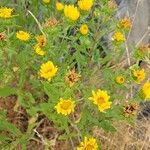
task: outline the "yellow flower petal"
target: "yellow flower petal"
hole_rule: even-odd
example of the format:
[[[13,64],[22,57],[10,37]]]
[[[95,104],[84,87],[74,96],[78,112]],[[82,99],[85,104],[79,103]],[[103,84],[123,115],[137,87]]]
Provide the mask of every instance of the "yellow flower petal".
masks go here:
[[[79,0],[78,3],[78,5],[81,10],[88,11],[92,8],[93,4],[93,0]]]
[[[64,13],[66,17],[74,21],[75,21],[79,18],[80,14],[80,13],[77,8],[78,7],[76,7],[73,5],[65,5],[64,9]]]
[[[49,61],[47,62],[42,64],[40,70],[39,74],[40,74],[41,77],[46,79],[50,81],[51,79],[52,78],[56,75],[58,68],[54,66],[53,62]]]
[[[20,40],[24,41],[28,41],[30,38],[30,34],[24,31],[19,31],[16,33],[16,37]]]
[[[70,99],[66,99],[60,98],[60,99],[59,103],[55,106],[55,108],[58,114],[59,113],[60,114],[61,112],[61,114],[66,116],[75,111],[74,110],[75,105],[74,104],[75,102]]]

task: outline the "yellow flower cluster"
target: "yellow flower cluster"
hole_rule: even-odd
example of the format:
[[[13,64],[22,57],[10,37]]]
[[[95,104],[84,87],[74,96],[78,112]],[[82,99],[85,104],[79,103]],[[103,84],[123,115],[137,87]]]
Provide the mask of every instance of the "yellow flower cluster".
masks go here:
[[[70,20],[75,21],[80,17],[80,13],[78,9],[75,5],[63,5],[62,3],[58,2],[56,2],[56,10],[60,11],[64,9],[64,13],[65,17],[69,18]],[[87,0],[89,1],[85,0],[79,0],[78,3],[79,8],[82,10],[88,11],[92,8],[93,4],[93,0]]]
[[[98,145],[96,139],[92,137],[90,138],[85,137],[84,140],[84,142],[81,142],[79,147],[77,147],[77,150],[97,150],[98,149]]]
[[[64,12],[65,16],[74,21],[76,20],[80,17],[80,13],[78,9],[73,5],[65,5],[64,8]],[[89,1],[85,0],[79,0],[78,3],[78,5],[81,10],[85,10],[86,11],[90,10],[93,5],[93,0],[87,0]],[[63,9],[63,5],[61,4],[60,4],[55,8],[59,8]]]
[[[79,0],[78,3],[78,5],[81,10],[88,11],[92,8],[93,4],[93,0]]]
[[[82,24],[80,28],[80,30],[81,34],[86,35],[87,34],[89,30],[87,24]]]
[[[60,99],[59,103],[55,106],[55,108],[58,114],[59,113],[60,114],[61,112],[61,114],[66,116],[73,112],[74,112],[75,103],[74,105],[75,102],[70,99],[66,99],[60,98]]]
[[[1,7],[3,8],[0,8],[0,18],[11,18],[12,16],[13,9],[5,7]]]
[[[16,33],[16,37],[20,40],[24,41],[28,41],[30,38],[30,34],[24,31],[19,31]]]
[[[123,84],[125,82],[125,78],[122,76],[117,76],[116,78],[116,82],[119,84]]]
[[[125,41],[125,36],[120,32],[115,32],[113,36],[113,40],[118,42],[123,41]]]
[[[97,105],[100,111],[100,112],[104,112],[105,110],[109,109],[112,103],[112,102],[109,101],[110,97],[107,93],[107,91],[105,91],[98,89],[98,91],[97,92],[93,91],[92,92],[92,97],[88,98],[93,101],[93,103]]]
[[[53,62],[51,61],[47,61],[49,62],[44,63],[41,65],[39,75],[40,73],[40,77],[47,79],[49,81],[56,75],[58,68],[54,66]]]
[[[143,86],[142,91],[144,95],[145,99],[150,99],[150,82],[146,82]]]
[[[138,69],[140,70],[135,70],[134,69],[133,74],[137,82],[140,82],[144,80],[146,75],[146,74],[144,69]]]
[[[75,21],[79,18],[80,14],[80,13],[77,8],[78,7],[76,7],[73,5],[65,5],[64,9],[64,13],[66,17],[74,21]]]

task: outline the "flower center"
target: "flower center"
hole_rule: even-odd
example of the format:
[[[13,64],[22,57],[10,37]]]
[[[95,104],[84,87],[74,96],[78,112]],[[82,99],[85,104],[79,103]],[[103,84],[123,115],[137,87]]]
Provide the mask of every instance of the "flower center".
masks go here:
[[[89,144],[83,149],[86,150],[94,150],[94,146]]]
[[[125,80],[121,77],[120,80],[122,82]]]
[[[70,107],[71,103],[72,102],[63,102],[63,104],[61,104],[61,108],[65,110],[66,110]]]
[[[46,73],[52,72],[52,68],[48,68],[45,72]]]
[[[71,74],[68,76],[70,82],[74,82],[76,78],[75,75]]]
[[[97,102],[99,105],[105,103],[105,101],[104,97],[98,97],[97,100]]]
[[[82,28],[85,30],[87,30],[87,27]]]

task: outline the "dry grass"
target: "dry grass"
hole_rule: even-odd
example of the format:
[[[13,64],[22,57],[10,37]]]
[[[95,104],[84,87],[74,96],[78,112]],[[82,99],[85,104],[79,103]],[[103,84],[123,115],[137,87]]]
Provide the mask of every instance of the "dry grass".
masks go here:
[[[136,122],[136,124],[132,126],[126,122],[121,122],[123,121],[117,122],[115,123],[115,127],[116,127],[118,131],[114,133],[108,133],[101,129],[95,129],[94,132],[95,136],[101,141],[101,149],[104,150],[150,150],[150,120],[144,119],[141,120]]]

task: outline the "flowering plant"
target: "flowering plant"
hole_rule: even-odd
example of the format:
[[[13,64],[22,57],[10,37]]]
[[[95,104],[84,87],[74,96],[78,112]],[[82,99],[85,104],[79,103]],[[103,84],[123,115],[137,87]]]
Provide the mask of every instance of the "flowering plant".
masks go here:
[[[134,61],[142,57],[135,55],[141,50],[136,47],[130,57],[128,54],[128,48],[126,47],[127,35],[132,25],[131,19],[126,17],[121,20],[117,20],[114,16],[116,9],[115,3],[111,0],[80,0],[77,2],[74,0],[66,0],[58,1],[52,0],[28,1],[17,1],[11,2],[7,0],[0,2],[0,20],[1,24],[0,29],[0,73],[0,97],[16,96],[15,104],[13,108],[13,112],[18,112],[20,107],[26,112],[27,118],[27,127],[23,131],[16,125],[8,119],[8,110],[4,112],[4,108],[0,106],[0,130],[5,131],[0,136],[2,146],[1,149],[14,149],[19,145],[21,149],[25,149],[29,142],[37,136],[41,139],[45,147],[53,148],[52,140],[46,137],[41,137],[37,130],[40,125],[39,119],[41,114],[45,116],[47,120],[53,124],[57,131],[57,136],[54,140],[69,140],[72,146],[78,150],[95,150],[100,148],[101,141],[96,140],[92,132],[95,127],[102,128],[107,131],[116,132],[113,122],[119,120],[126,120],[130,122],[134,121],[135,115],[125,115],[124,107],[127,101],[133,101],[138,104],[143,98],[146,100],[150,99],[150,81],[144,82],[147,78],[146,71],[142,68],[137,67],[138,61],[132,66],[131,59]],[[134,93],[133,89],[135,85],[140,85],[139,92]],[[146,53],[141,59],[146,60],[150,54]],[[112,35],[109,41],[104,39]],[[127,59],[123,58],[127,55]]]

